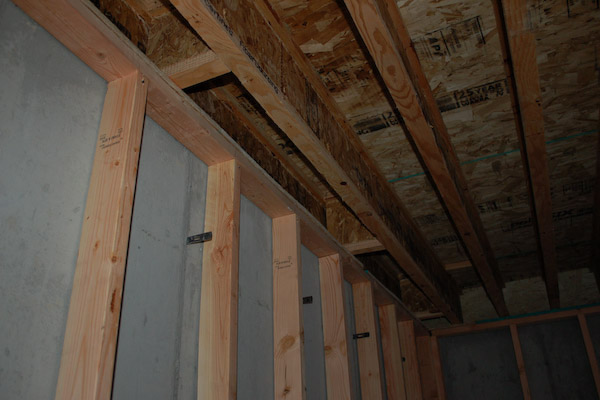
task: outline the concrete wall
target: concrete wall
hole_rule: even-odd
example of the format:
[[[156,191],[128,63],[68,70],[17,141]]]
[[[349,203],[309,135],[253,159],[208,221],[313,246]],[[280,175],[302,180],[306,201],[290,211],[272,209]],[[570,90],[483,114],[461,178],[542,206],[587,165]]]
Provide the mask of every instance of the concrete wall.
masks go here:
[[[509,328],[501,329],[477,333],[443,337],[439,338],[440,353],[447,396],[447,400],[477,400],[482,399],[491,400],[518,399],[523,398],[518,370]]]
[[[0,399],[50,399],[54,396],[85,202],[106,86],[105,82],[8,0],[0,0],[0,146]]]
[[[240,215],[240,252],[239,275],[238,334],[238,399],[243,400],[266,399],[273,399],[274,395],[273,378],[273,295],[272,284],[273,280],[272,265],[272,220],[246,198],[242,196]]]
[[[202,244],[186,246],[186,236],[203,232],[207,167],[148,117],[145,123],[130,240],[119,334],[113,393],[113,399],[157,399],[194,397],[196,378],[197,341],[202,250]],[[195,341],[181,342],[182,332],[194,333]],[[190,361],[180,366],[180,354],[186,359],[192,354]],[[198,286],[184,286],[186,282],[195,282]],[[179,390],[183,396],[176,397]],[[184,296],[186,289],[192,290]]]
[[[301,247],[302,270],[302,297],[312,296],[312,303],[303,305],[304,341],[305,367],[305,376],[306,398],[309,399],[319,400],[327,398],[326,385],[323,331],[320,286],[319,261],[316,256],[303,246]]]
[[[519,334],[532,400],[557,400],[561,399],[584,400],[597,400],[598,398],[588,358],[577,317],[562,320],[553,321],[519,327]]]

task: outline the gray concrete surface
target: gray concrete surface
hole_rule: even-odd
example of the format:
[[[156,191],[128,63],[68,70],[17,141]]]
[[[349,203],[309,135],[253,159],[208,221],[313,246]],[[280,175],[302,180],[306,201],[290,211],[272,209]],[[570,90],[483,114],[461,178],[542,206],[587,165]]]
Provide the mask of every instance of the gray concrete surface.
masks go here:
[[[272,269],[272,220],[242,195],[240,215],[240,252],[239,275],[238,334],[238,399],[243,400],[266,399],[274,399],[273,379],[273,295],[272,284],[273,280]]]
[[[303,304],[304,342],[305,366],[305,376],[306,398],[313,400],[327,399],[326,384],[324,349],[322,315],[320,287],[319,262],[317,257],[302,245],[301,249],[302,269],[302,297],[312,296],[312,304]]]
[[[192,196],[198,192],[205,193],[207,167],[166,132],[150,119],[146,118],[142,146],[130,240],[120,325],[113,392],[113,399],[157,399],[175,398],[180,387],[178,370],[185,375],[194,375],[194,379],[181,387],[184,392],[195,380],[194,365],[187,364],[180,370],[180,354],[188,355],[187,351],[181,351],[181,336],[184,331],[194,331],[197,338],[197,325],[182,330],[186,266],[190,267],[188,274],[200,269],[200,258],[195,255],[192,263],[186,263],[187,250],[196,251],[203,245],[186,246],[191,210],[204,215],[204,196]],[[202,233],[202,216],[196,220],[195,233]],[[189,343],[190,353],[197,348],[197,344]]]
[[[577,318],[567,319],[518,327],[524,361],[531,393],[532,400],[560,400],[564,399],[577,400],[590,400],[598,398],[585,346]]]
[[[444,337],[439,338],[440,354],[447,397],[448,400],[494,400],[523,399],[519,374],[513,348],[512,339],[508,327],[497,330]]]
[[[85,202],[106,86],[105,82],[8,0],[0,0],[0,146],[0,399],[50,399],[54,396]]]

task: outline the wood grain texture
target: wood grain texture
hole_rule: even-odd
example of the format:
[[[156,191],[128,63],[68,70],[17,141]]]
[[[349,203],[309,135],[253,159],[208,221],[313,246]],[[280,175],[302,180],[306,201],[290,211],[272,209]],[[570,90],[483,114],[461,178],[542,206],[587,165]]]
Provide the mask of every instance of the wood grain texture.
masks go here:
[[[436,384],[438,396],[438,400],[446,400],[446,395],[445,388],[444,379],[439,348],[438,338],[434,336],[430,337],[431,344],[432,364],[435,378],[436,376]]]
[[[407,396],[408,399],[421,399],[422,397],[421,383],[419,369],[414,322],[410,321],[398,321],[398,330],[402,355],[404,358],[404,364],[405,384]]]
[[[172,3],[211,48],[232,71],[277,125],[281,128],[361,220],[377,237],[414,281],[453,322],[460,321],[460,306],[457,289],[405,208],[367,155],[366,151],[347,122],[341,121],[341,113],[322,82],[301,51],[292,40],[264,2],[243,1],[232,3],[215,0],[177,0]]]
[[[319,262],[323,331],[324,349],[326,369],[327,393],[327,399],[351,399],[351,392],[346,324],[343,279],[339,254],[319,258]]]
[[[422,396],[423,400],[438,400],[437,384],[437,380],[434,374],[431,346],[431,336],[425,334],[425,336],[416,336],[417,353],[419,362],[419,371],[421,382]]]
[[[400,346],[400,341],[398,333],[398,322],[395,305],[392,304],[379,307],[379,319],[381,334],[381,344],[383,351],[385,374],[388,400],[407,400],[406,396],[404,380],[402,356]]]
[[[129,235],[136,182],[147,90],[147,86],[141,73],[136,72],[109,83],[104,105],[88,193],[66,328],[56,394],[56,399],[109,399],[111,395],[116,346]]]
[[[596,154],[596,172],[594,196],[594,204],[593,227],[591,247],[592,249],[592,266],[595,276],[597,285],[600,291],[600,135],[598,135]],[[599,125],[599,131],[600,129],[600,123]]]
[[[204,53],[196,55],[163,68],[163,70],[176,85],[183,89],[199,84],[230,72],[229,68],[225,66],[215,54],[211,50]]]
[[[531,400],[531,394],[527,377],[526,369],[521,346],[520,339],[518,333],[517,326],[514,324],[510,324],[510,329],[513,345],[514,350],[517,363],[523,395],[524,400]]]
[[[273,219],[273,269],[274,345],[274,377],[275,399],[305,399],[304,376],[302,299],[301,286],[302,279],[301,275],[302,271],[300,253],[300,241],[299,224],[295,213],[290,215]]]
[[[586,316],[581,312],[577,314],[577,315],[585,346],[587,354],[594,380],[598,396],[600,397],[600,365],[597,359],[593,341],[592,340],[588,326]]]
[[[355,325],[355,333],[370,333],[369,337],[357,339],[357,344],[359,364],[361,390],[362,398],[373,400],[383,399],[382,372],[380,368],[379,349],[380,343],[378,342],[375,312],[375,307],[372,286],[370,282],[352,284],[354,303]]]
[[[237,399],[237,319],[239,244],[240,188],[240,173],[238,163],[234,160],[210,166],[208,172],[205,220],[205,232],[212,232],[214,238],[204,244],[202,267],[202,285],[200,307],[198,369],[198,400],[221,399]]]
[[[391,0],[345,0],[346,5],[383,79],[411,137],[433,180],[442,200],[454,222],[457,233],[461,237],[494,307],[500,316],[507,316],[508,312],[502,291],[503,284],[494,255],[477,210],[470,194],[460,165],[443,120],[398,9],[395,2]]]
[[[543,269],[550,308],[560,308],[560,302],[554,231],[552,216],[552,204],[550,190],[550,179],[547,159],[542,101],[536,53],[535,37],[533,33],[528,31],[526,25],[527,4],[520,0],[498,0],[495,9],[506,43],[504,47],[505,58],[511,60],[510,67],[516,88],[514,100],[518,104],[516,118],[519,129],[521,150],[524,160],[524,165],[530,191],[532,210],[537,238],[541,265]]]

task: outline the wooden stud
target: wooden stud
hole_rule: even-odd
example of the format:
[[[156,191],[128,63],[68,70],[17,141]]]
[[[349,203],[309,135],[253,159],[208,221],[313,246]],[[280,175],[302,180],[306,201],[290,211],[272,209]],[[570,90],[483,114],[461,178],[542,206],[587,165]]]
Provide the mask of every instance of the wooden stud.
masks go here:
[[[370,281],[352,284],[354,303],[355,325],[355,334],[369,333],[369,337],[361,338],[356,339],[358,352],[360,376],[361,390],[362,398],[372,400],[383,399],[382,374],[380,370],[379,347],[377,332],[375,313],[375,307],[372,288]]]
[[[350,399],[351,395],[347,335],[347,328],[345,319],[344,284],[339,254],[319,258],[320,282],[322,310],[324,349],[326,367],[327,397],[331,399]]]
[[[298,220],[295,213],[285,216],[273,219],[273,287],[274,321],[274,377],[275,399],[296,400],[305,399],[304,380],[303,334],[301,279],[300,237]]]
[[[540,259],[543,270],[550,308],[560,308],[558,280],[558,269],[556,263],[556,257],[550,188],[550,181],[545,142],[544,120],[542,109],[542,100],[536,56],[535,35],[526,29],[527,4],[521,0],[496,0],[494,4],[501,42],[505,56],[511,63],[507,65],[508,75],[514,77],[511,81],[516,114],[515,117],[524,167],[531,199],[532,215],[538,243]]]
[[[599,290],[600,292],[600,133],[598,137],[596,153],[596,172],[594,196],[594,204],[593,227],[591,246],[592,250],[592,269],[595,275],[596,281]],[[600,129],[600,123],[599,125],[599,131]]]
[[[417,352],[418,358],[419,370],[421,381],[422,396],[423,400],[438,400],[437,385],[437,380],[434,371],[431,348],[431,337],[427,335],[416,337]]]
[[[587,322],[586,316],[581,312],[577,314],[588,357],[596,388],[598,396],[600,397],[600,367],[596,355],[594,345],[591,338]]]
[[[382,77],[416,147],[425,164],[467,250],[480,277],[493,305],[500,316],[507,316],[508,312],[502,291],[503,283],[500,276],[496,260],[479,215],[469,191],[459,162],[452,145],[445,125],[415,51],[395,1],[391,0],[345,0],[346,5]]]
[[[422,399],[421,381],[420,377],[417,352],[416,346],[414,322],[410,320],[398,322],[398,330],[402,355],[404,359],[404,373],[407,398],[410,399]]]
[[[531,395],[529,386],[527,376],[525,365],[523,357],[521,345],[516,324],[510,324],[510,329],[514,350],[521,383],[524,400],[531,400]]]
[[[210,166],[208,174],[205,221],[205,231],[213,234],[213,239],[204,244],[202,267],[202,285],[200,305],[198,375],[198,400],[235,399],[237,388],[237,302],[238,280],[239,244],[240,187],[240,172],[236,160],[226,162]]]
[[[439,309],[453,322],[460,321],[461,316],[457,285],[448,274],[406,209],[400,202],[397,195],[368,156],[363,144],[348,123],[322,81],[308,60],[264,1],[245,1],[239,4],[212,0],[196,0],[192,1],[174,0],[173,4],[195,30],[237,77],[272,119],[286,134],[328,182],[335,191],[379,240]],[[244,14],[237,12],[237,7],[244,8]],[[272,59],[283,60],[274,64]]]
[[[432,363],[434,374],[436,378],[436,382],[438,397],[439,400],[446,400],[446,396],[444,380],[440,354],[439,349],[439,345],[438,338],[434,336],[430,338],[431,345]]]
[[[111,393],[125,268],[141,141],[147,90],[147,86],[142,75],[137,71],[127,76],[108,83],[90,182],[71,297],[55,399],[110,399]]]
[[[170,79],[182,89],[196,85],[225,74],[230,71],[211,50],[194,56],[163,68],[163,72],[168,75]]]
[[[396,310],[396,306],[392,304],[379,307],[379,318],[385,371],[387,394],[389,400],[406,400],[406,395],[404,382],[402,357],[398,332],[398,322]]]

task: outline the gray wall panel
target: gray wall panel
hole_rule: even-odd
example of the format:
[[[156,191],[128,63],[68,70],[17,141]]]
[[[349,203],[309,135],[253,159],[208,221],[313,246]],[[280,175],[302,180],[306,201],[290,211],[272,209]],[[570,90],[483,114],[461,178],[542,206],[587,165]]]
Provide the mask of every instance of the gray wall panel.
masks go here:
[[[0,0],[0,146],[0,279],[0,399],[49,399],[54,397],[85,203],[106,87],[106,82],[98,76],[8,0]]]
[[[266,399],[274,399],[273,379],[273,295],[272,284],[273,280],[272,263],[272,220],[250,201],[242,196],[241,206],[240,227],[238,330],[238,399],[243,400]]]
[[[510,331],[507,327],[497,330],[438,338],[445,385],[448,400],[478,400],[482,399],[491,400],[519,399],[523,398],[519,375]]]

